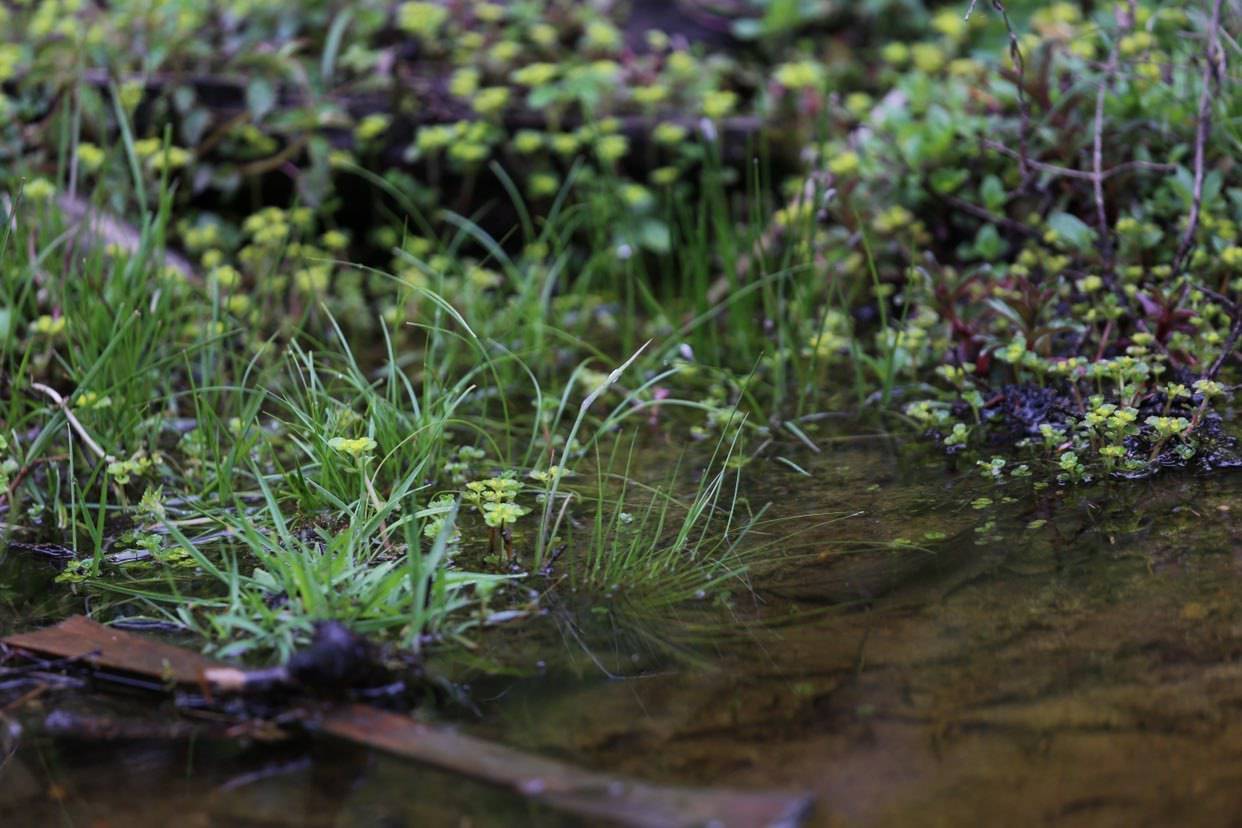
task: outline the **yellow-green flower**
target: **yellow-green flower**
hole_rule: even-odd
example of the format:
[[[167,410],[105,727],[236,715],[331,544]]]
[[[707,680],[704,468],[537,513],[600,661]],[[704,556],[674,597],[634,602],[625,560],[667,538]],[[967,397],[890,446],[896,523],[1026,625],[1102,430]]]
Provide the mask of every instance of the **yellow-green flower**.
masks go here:
[[[486,117],[500,113],[508,103],[510,92],[507,87],[489,87],[478,90],[474,97],[472,105],[475,112]]]
[[[547,62],[535,62],[514,71],[510,76],[515,83],[530,88],[535,88],[544,86],[554,81],[559,73],[559,68],[556,64]]]
[[[626,155],[629,149],[628,139],[623,135],[604,135],[599,138],[595,145],[595,151],[597,156],[606,163],[612,163],[618,161]]]
[[[558,154],[564,156],[568,156],[573,154],[579,150],[579,140],[574,134],[568,133],[559,133],[551,136],[550,141],[551,148]]]
[[[522,154],[531,154],[538,151],[543,147],[544,139],[542,134],[533,130],[521,130],[514,135],[512,143],[515,150]]]
[[[467,270],[465,275],[470,284],[480,290],[487,290],[496,288],[503,284],[503,279],[500,274],[493,270],[476,265],[471,265]]]
[[[521,53],[521,46],[516,42],[508,40],[502,40],[494,45],[488,52],[488,57],[497,64],[506,65],[515,60]]]
[[[35,333],[50,337],[56,336],[63,332],[67,321],[64,315],[53,317],[49,315],[41,315],[35,321],[31,323],[31,328]]]
[[[488,502],[482,505],[485,524],[491,527],[501,527],[515,523],[518,519],[530,512],[528,508],[522,507],[512,502],[503,501],[499,502]]]
[[[937,73],[946,63],[946,56],[944,52],[938,45],[931,43],[916,43],[911,48],[911,56],[916,67],[927,74]]]
[[[586,48],[604,51],[615,51],[621,46],[621,33],[616,27],[606,20],[596,19],[587,24],[584,35],[584,44]]]
[[[1147,425],[1151,426],[1161,438],[1166,438],[1184,433],[1190,429],[1190,421],[1183,417],[1149,416],[1145,421]]]
[[[827,166],[834,175],[843,177],[847,176],[851,176],[857,173],[860,167],[860,159],[857,153],[851,150],[840,153],[829,159]]]
[[[151,170],[158,172],[165,170],[176,170],[184,167],[192,160],[192,154],[184,148],[174,146],[170,146],[162,152],[156,152],[149,158],[147,163]]]
[[[643,106],[651,106],[659,103],[665,100],[668,94],[668,88],[662,84],[654,84],[650,85],[635,87],[632,91],[632,96],[635,102]]]
[[[159,152],[162,146],[162,141],[158,138],[151,137],[135,140],[132,145],[134,153],[139,159],[147,159]]]
[[[358,458],[368,454],[376,449],[377,445],[376,441],[369,437],[351,438],[335,437],[328,441],[329,448]]]
[[[567,476],[572,476],[573,472],[562,465],[554,465],[545,470],[532,470],[528,475],[531,479],[543,483],[548,483],[556,481]]]
[[[1092,293],[1101,289],[1104,285],[1103,278],[1095,274],[1090,274],[1077,281],[1077,286],[1080,291],[1084,293]]]
[[[453,143],[454,135],[452,128],[446,125],[432,125],[420,128],[416,136],[415,145],[419,151],[426,153],[434,152],[449,146]]]
[[[715,90],[704,96],[702,107],[703,114],[709,118],[716,119],[728,116],[733,110],[737,102],[737,94],[728,90]]]
[[[941,33],[954,40],[961,40],[968,32],[969,23],[965,20],[963,14],[955,7],[946,7],[938,12],[932,19],[932,26]]]
[[[1117,46],[1122,56],[1131,57],[1151,49],[1155,43],[1155,38],[1149,31],[1141,30],[1122,37]]]
[[[478,70],[470,67],[457,69],[450,78],[448,87],[451,94],[463,98],[470,98],[478,89],[481,77]]]
[[[244,293],[237,293],[229,296],[225,302],[225,306],[229,312],[235,315],[240,316],[250,309],[251,305],[250,297]]]
[[[689,78],[695,76],[699,70],[698,61],[690,53],[683,51],[675,51],[667,57],[667,66],[670,72],[674,75],[681,78]]]
[[[321,243],[327,249],[334,252],[338,252],[344,250],[348,245],[349,238],[344,232],[334,229],[326,232],[321,236]]]
[[[545,197],[550,196],[556,193],[560,185],[559,179],[555,174],[548,172],[538,172],[532,174],[528,180],[528,184],[531,194],[536,197]]]
[[[895,67],[900,67],[905,65],[910,59],[910,48],[904,43],[897,41],[886,44],[881,51],[881,57],[887,63]]]
[[[506,11],[505,7],[501,4],[490,2],[485,2],[476,4],[473,10],[475,16],[479,21],[487,23],[495,23],[500,21],[505,17]]]
[[[132,111],[141,101],[145,91],[143,82],[135,80],[123,83],[119,89],[119,96],[123,108],[128,111]]]
[[[1206,400],[1218,396],[1224,393],[1224,387],[1221,383],[1207,379],[1199,379],[1193,383],[1193,388],[1201,394]]]
[[[22,50],[19,44],[7,43],[0,45],[0,82],[6,82],[11,80],[16,76],[18,68],[22,61]]]
[[[387,130],[391,122],[391,117],[385,114],[378,113],[365,116],[355,127],[354,134],[358,141],[365,143],[376,139]]]
[[[873,104],[873,99],[869,94],[862,92],[855,92],[848,95],[844,100],[845,107],[855,118],[863,118],[871,111]]]
[[[687,128],[677,123],[671,122],[662,122],[655,127],[652,132],[652,138],[657,143],[665,145],[675,145],[681,143],[686,137],[688,133]]]
[[[449,10],[433,2],[406,2],[397,7],[397,26],[408,34],[425,39],[434,36],[447,19]]]
[[[241,273],[237,273],[237,268],[230,266],[230,264],[221,264],[220,267],[212,268],[210,273],[207,273],[207,282],[213,282],[219,285],[222,290],[231,290],[241,284]]]
[[[480,163],[488,158],[490,154],[490,148],[485,144],[470,142],[462,142],[451,145],[448,154],[450,159],[458,163],[466,165],[472,165]]]
[[[653,197],[650,191],[646,188],[639,184],[633,183],[629,183],[622,185],[619,189],[619,194],[623,202],[628,206],[634,209],[641,209],[650,205],[653,201]]]
[[[653,184],[660,186],[667,186],[676,182],[680,175],[680,171],[677,167],[671,166],[664,166],[653,169],[650,174],[650,179]]]
[[[41,203],[50,199],[56,192],[56,186],[49,180],[42,177],[38,177],[33,179],[26,184],[22,192],[24,197],[28,200],[35,203]]]
[[[556,27],[550,24],[541,22],[533,25],[529,28],[527,33],[531,41],[537,45],[544,48],[549,48],[556,45],[559,40],[559,33]]]
[[[76,157],[80,167],[86,171],[93,172],[99,169],[106,157],[106,153],[99,147],[92,143],[82,142],[77,148],[76,153]]]
[[[101,397],[97,392],[91,391],[86,391],[79,394],[73,402],[73,407],[81,409],[105,409],[111,407],[112,403],[110,396],[105,396]]]
[[[823,66],[811,60],[801,60],[783,64],[776,69],[774,76],[777,82],[788,89],[796,89],[820,86],[824,79]]]

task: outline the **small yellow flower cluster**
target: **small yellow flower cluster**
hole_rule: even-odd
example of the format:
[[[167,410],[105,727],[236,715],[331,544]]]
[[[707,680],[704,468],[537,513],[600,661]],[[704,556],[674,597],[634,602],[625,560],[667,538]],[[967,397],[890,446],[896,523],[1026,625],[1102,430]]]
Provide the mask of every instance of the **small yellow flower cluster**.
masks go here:
[[[494,477],[481,481],[473,481],[467,484],[463,498],[480,510],[487,525],[494,528],[503,528],[514,523],[521,517],[528,514],[530,510],[516,504],[515,499],[521,488],[521,483],[510,477]]]
[[[328,441],[329,448],[357,458],[362,458],[367,456],[376,449],[377,445],[376,441],[369,437],[352,438],[334,437]]]
[[[101,167],[106,157],[105,151],[93,143],[83,142],[78,145],[76,152],[76,159],[81,169],[88,172],[95,172]]]
[[[424,40],[428,40],[435,37],[448,18],[448,9],[443,6],[433,2],[406,2],[397,7],[397,25],[403,32]]]
[[[583,46],[589,50],[608,52],[613,52],[619,49],[622,43],[621,32],[610,22],[600,19],[596,19],[589,22],[585,28],[583,39]]]
[[[22,190],[22,196],[27,200],[33,203],[42,203],[48,201],[56,192],[56,186],[46,178],[39,177],[33,179],[27,183]]]
[[[595,152],[598,158],[605,163],[615,163],[624,157],[629,152],[629,141],[624,135],[611,134],[599,136],[595,144]]]
[[[1160,439],[1165,439],[1186,433],[1190,428],[1190,421],[1184,417],[1150,416],[1144,421],[1147,425],[1153,428]]]
[[[38,317],[35,321],[31,323],[30,327],[33,332],[48,337],[54,337],[60,334],[64,331],[67,320],[63,314],[55,317],[48,315],[43,315]]]
[[[113,404],[110,396],[100,396],[97,392],[91,391],[85,391],[78,394],[73,403],[74,408],[90,410],[98,410],[110,408]]]
[[[821,87],[825,79],[823,66],[818,62],[811,60],[801,60],[783,64],[777,67],[774,73],[774,78],[779,84],[787,89],[816,88]]]
[[[726,117],[732,113],[738,102],[738,97],[735,92],[728,90],[714,90],[707,93],[702,99],[702,112],[707,118],[718,119]]]
[[[644,107],[653,107],[665,101],[669,95],[669,89],[666,85],[658,83],[634,87],[631,91],[631,96],[635,103]]]
[[[502,113],[509,101],[510,91],[507,87],[497,86],[479,89],[472,97],[472,106],[476,113],[484,117],[491,117]]]
[[[107,472],[117,484],[124,486],[129,484],[133,476],[141,476],[149,472],[160,460],[159,455],[148,455],[144,450],[140,449],[125,460],[114,460],[108,463]]]
[[[556,79],[560,72],[558,64],[547,62],[536,62],[527,65],[511,73],[510,77],[515,83],[532,89],[546,86]]]
[[[361,143],[370,143],[385,133],[391,124],[391,116],[379,113],[373,113],[362,118],[354,129],[354,136]]]
[[[564,477],[573,476],[573,471],[562,465],[554,465],[545,470],[533,470],[528,473],[528,477],[538,482],[545,483],[549,483],[556,482]]]

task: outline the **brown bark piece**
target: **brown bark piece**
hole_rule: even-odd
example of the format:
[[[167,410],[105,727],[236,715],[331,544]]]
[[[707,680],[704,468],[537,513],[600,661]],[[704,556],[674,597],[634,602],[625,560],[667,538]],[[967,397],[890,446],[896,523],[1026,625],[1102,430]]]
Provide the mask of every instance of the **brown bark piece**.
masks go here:
[[[205,670],[228,666],[194,652],[142,636],[107,627],[78,614],[53,626],[36,631],[11,635],[4,638],[3,643],[14,648],[44,655],[81,661],[91,666],[118,670],[176,684],[200,684]]]

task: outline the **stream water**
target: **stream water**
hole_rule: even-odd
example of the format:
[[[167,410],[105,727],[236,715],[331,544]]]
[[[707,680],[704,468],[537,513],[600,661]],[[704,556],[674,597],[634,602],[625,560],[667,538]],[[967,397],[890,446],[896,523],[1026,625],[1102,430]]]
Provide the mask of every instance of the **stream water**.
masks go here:
[[[809,791],[818,799],[811,825],[1111,825],[1232,824],[1242,795],[1242,474],[1165,474],[1148,481],[1037,489],[1027,479],[987,480],[978,472],[882,438],[841,436],[819,455],[796,457],[810,478],[776,464],[752,469],[750,498],[773,501],[773,515],[849,514],[836,522],[797,520],[796,554],[755,576],[753,595],[740,598],[736,634],[709,637],[690,661],[661,658],[588,638],[575,642],[587,660],[531,651],[547,668],[524,676],[487,679],[473,688],[482,717],[461,722],[469,732],[579,765],[667,784]],[[452,825],[579,824],[486,787],[333,743],[239,747],[166,738],[97,742],[57,737],[29,727],[0,773],[0,825]],[[0,565],[1,629],[36,626],[66,611],[38,561],[11,551]],[[109,703],[148,715],[150,700]]]

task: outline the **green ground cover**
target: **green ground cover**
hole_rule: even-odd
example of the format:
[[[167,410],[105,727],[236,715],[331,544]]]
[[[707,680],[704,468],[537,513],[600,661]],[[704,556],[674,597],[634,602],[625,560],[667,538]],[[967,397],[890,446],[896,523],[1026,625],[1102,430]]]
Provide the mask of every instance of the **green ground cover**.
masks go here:
[[[802,473],[796,453],[819,451],[825,412],[845,413],[975,463],[991,479],[1033,476],[1038,487],[1238,464],[1232,436],[1242,282],[1242,110],[1237,77],[1236,2],[955,4],[759,2],[648,26],[652,4],[510,3],[93,3],[46,0],[5,6],[0,62],[5,225],[0,245],[0,512],[9,551],[58,549],[64,582],[113,616],[155,616],[191,630],[223,654],[288,652],[329,616],[416,651],[438,641],[469,645],[487,626],[538,615],[552,591],[609,599],[649,619],[695,602],[727,611],[777,538],[744,481],[753,462]],[[649,469],[653,443],[694,445],[668,473]]]

